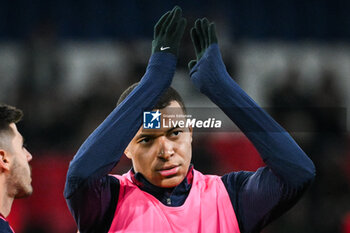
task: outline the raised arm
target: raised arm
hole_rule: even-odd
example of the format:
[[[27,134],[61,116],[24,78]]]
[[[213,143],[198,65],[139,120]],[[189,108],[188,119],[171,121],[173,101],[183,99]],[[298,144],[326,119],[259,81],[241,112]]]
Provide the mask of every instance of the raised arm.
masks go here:
[[[242,232],[256,232],[277,216],[281,214],[291,207],[314,178],[315,174],[315,168],[312,162],[287,132],[248,96],[229,75],[222,60],[217,41],[215,30],[215,25],[204,18],[196,21],[191,31],[191,35],[197,58],[189,63],[191,79],[195,86],[225,112],[228,117],[241,129],[254,145],[267,166],[254,173],[245,172],[231,173],[222,177],[228,191],[238,219]]]
[[[167,12],[158,22],[154,28],[154,39],[152,45],[152,54],[145,74],[137,86],[122,103],[117,106],[96,130],[87,138],[74,157],[69,166],[64,193],[69,208],[78,225],[81,232],[103,232],[110,227],[105,219],[110,219],[114,212],[117,202],[117,194],[119,191],[119,182],[114,178],[107,175],[118,162],[123,154],[125,149],[142,124],[142,113],[146,110],[151,110],[156,103],[161,94],[170,86],[175,70],[178,50],[185,26],[186,22],[179,7],[175,7],[171,12]]]

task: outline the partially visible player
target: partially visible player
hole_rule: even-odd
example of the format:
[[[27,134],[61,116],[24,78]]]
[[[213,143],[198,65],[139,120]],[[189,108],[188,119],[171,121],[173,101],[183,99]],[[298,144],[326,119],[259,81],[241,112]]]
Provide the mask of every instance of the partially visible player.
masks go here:
[[[156,25],[152,54],[146,73],[139,83],[131,86],[121,96],[117,107],[89,137],[80,148],[69,166],[64,194],[69,207],[81,233],[127,232],[226,233],[231,232],[235,233],[258,232],[270,222],[293,206],[313,180],[315,175],[315,166],[286,131],[282,128],[247,95],[228,75],[220,54],[214,26],[205,19],[197,20],[191,32],[197,58],[189,63],[191,80],[197,88],[223,110],[251,141],[259,152],[266,165],[255,172],[242,171],[228,173],[221,177],[212,175],[203,175],[190,164],[192,153],[192,127],[178,127],[154,129],[143,129],[141,120],[144,111],[156,110],[153,117],[157,117],[160,111],[164,117],[174,115],[184,115],[186,111],[181,97],[170,85],[175,72],[177,53],[184,26],[180,8],[176,7],[171,11],[165,14]],[[129,172],[121,176],[113,176],[107,175],[118,162],[123,154],[132,160],[133,167]]]
[[[16,123],[20,121],[23,115],[21,110],[11,106],[3,104],[0,104],[0,233],[12,233],[14,232],[5,218],[10,214],[12,204],[14,199],[27,197],[31,195],[33,190],[31,184],[31,171],[29,163],[32,159],[32,155],[27,150],[24,145],[24,140],[22,136],[17,130]]]

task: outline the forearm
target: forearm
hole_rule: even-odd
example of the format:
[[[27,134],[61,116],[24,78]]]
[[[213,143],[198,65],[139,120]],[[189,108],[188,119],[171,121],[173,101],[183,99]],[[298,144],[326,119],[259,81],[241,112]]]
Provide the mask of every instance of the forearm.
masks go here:
[[[269,168],[283,181],[289,185],[296,186],[301,186],[313,179],[315,173],[315,169],[312,162],[301,149],[286,131],[250,98],[232,79],[227,72],[220,55],[219,49],[217,44],[212,44],[207,50],[201,59],[192,70],[191,75],[192,80],[198,89],[207,96],[224,111],[227,116],[241,129],[254,145]]]
[[[65,197],[67,198],[87,179],[92,176],[98,179],[108,173],[120,159],[124,151],[128,144],[142,124],[142,112],[145,110],[151,110],[160,96],[170,85],[175,71],[176,63],[176,57],[169,53],[155,53],[151,58],[145,74],[139,84],[121,104],[116,108],[112,112],[103,122],[87,139],[80,148],[71,162],[68,170],[65,191]]]

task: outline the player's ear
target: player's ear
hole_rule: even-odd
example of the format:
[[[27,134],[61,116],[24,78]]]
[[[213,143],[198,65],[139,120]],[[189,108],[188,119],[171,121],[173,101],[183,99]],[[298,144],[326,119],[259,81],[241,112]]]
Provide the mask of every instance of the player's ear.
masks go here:
[[[188,127],[191,139],[191,143],[192,141],[192,134],[193,130],[192,126],[190,126]]]
[[[1,149],[0,150],[0,169],[3,170],[9,171],[10,167],[9,165],[10,165],[8,158],[8,154],[5,150]]]

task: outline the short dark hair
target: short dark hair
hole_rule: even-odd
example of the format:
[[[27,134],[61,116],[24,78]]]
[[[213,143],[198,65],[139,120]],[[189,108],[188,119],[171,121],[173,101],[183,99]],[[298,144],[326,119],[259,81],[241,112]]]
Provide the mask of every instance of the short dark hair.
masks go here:
[[[8,135],[14,135],[14,133],[12,129],[11,131],[10,125],[11,123],[15,123],[19,122],[22,118],[23,117],[23,113],[21,110],[9,105],[3,104],[0,103],[0,147],[4,147],[9,143],[9,139]]]
[[[15,123],[19,122],[22,118],[23,117],[23,113],[21,110],[9,105],[4,104],[0,104],[0,132],[3,131],[8,130],[11,123]]]
[[[171,87],[170,87],[164,91],[164,92],[160,97],[158,101],[154,107],[154,109],[162,109],[168,106],[168,104],[169,106],[171,101],[177,101],[181,107],[184,113],[186,113],[186,108],[183,100],[179,93],[173,88]],[[117,103],[117,106],[135,89],[139,83],[138,81],[137,83],[135,83],[130,86],[121,94]]]

